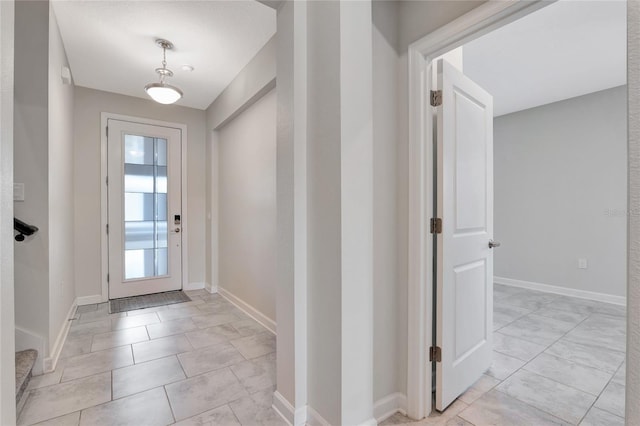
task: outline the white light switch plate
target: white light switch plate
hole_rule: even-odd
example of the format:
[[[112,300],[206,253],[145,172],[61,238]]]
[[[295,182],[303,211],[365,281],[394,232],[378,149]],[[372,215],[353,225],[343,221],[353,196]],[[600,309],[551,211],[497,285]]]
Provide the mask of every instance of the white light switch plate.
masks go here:
[[[587,259],[583,258],[579,258],[578,261],[578,268],[581,269],[587,269],[588,266]]]
[[[25,187],[24,183],[14,183],[13,188],[13,197],[14,201],[24,201],[25,199]]]

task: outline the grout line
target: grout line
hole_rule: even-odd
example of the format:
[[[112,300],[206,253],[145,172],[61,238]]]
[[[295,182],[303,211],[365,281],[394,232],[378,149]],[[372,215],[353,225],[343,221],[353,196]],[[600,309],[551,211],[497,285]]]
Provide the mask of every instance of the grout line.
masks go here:
[[[495,389],[495,391],[507,396],[519,402],[532,408],[537,411],[541,412],[547,415],[559,420],[561,423],[559,424],[565,424],[563,423],[568,422],[569,424],[573,424],[572,423],[562,418],[558,417],[558,416],[547,412],[525,401],[523,401],[519,399],[514,396],[502,391],[498,389]],[[575,423],[578,424],[580,423]]]
[[[530,363],[537,358],[540,354],[544,353],[552,346],[567,335],[578,327],[590,318],[597,313],[591,312],[584,319],[580,321],[573,327],[567,331],[551,343],[545,347],[545,349],[529,361],[528,361],[506,378],[502,381],[504,382],[512,376],[517,372],[523,369]],[[598,395],[594,395],[583,391],[573,387],[564,383],[558,382],[552,379],[548,378],[550,380],[563,385],[582,392],[595,397],[595,398],[591,405],[585,412],[579,421],[582,421],[593,407],[606,388],[607,388],[613,379],[613,378],[621,366],[622,362],[617,371],[611,377],[603,389]],[[504,392],[502,392],[497,388],[496,391],[500,392],[530,406],[530,404]],[[544,308],[544,306],[534,311],[524,315],[523,317],[532,314]],[[541,377],[546,378],[546,377],[536,373],[529,370],[523,370],[533,374],[535,374]],[[558,418],[558,417],[552,414],[538,408],[534,407],[539,410],[555,417]],[[540,344],[538,343],[529,341],[524,338],[519,338],[528,342],[533,343]],[[550,301],[543,304],[543,305],[547,305],[553,302],[551,299]],[[542,314],[537,316],[543,316]],[[515,319],[512,323],[516,321]],[[566,360],[571,362],[571,360]],[[551,356],[553,355],[547,354]],[[518,358],[512,357],[516,359]],[[580,365],[579,363],[576,364]]]
[[[600,397],[602,395],[613,379],[615,375],[615,373],[614,373],[602,390],[596,397],[588,409],[582,417],[578,423],[579,425],[593,408]],[[609,412],[606,410],[602,410],[607,412]],[[609,414],[614,414],[612,413],[611,413]]]
[[[182,363],[182,362],[178,356],[178,354],[174,354],[174,355],[178,361],[179,364],[182,370],[185,377],[186,378],[182,380],[187,380],[191,378],[187,373]],[[202,373],[200,374],[205,374],[203,373]],[[195,377],[194,375],[193,377]]]
[[[168,395],[167,388],[166,390],[166,385],[163,385],[162,387],[164,391],[165,395],[166,398],[175,424],[176,421],[177,423],[177,419],[175,415],[174,410],[172,406],[171,401]]]

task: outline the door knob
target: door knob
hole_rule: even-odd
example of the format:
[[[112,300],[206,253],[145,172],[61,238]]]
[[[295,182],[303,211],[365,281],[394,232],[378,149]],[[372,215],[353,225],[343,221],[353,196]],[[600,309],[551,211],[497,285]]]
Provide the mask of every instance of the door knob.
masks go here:
[[[500,247],[501,243],[493,240],[490,240],[488,244],[489,248]]]
[[[176,228],[175,231],[177,233],[181,232],[180,231],[180,228]]]

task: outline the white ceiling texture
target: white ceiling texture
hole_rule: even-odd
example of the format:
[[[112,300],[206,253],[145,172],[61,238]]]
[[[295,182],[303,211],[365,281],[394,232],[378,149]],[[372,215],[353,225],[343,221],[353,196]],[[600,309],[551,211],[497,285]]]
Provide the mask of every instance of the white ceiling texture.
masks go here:
[[[483,87],[494,96],[494,113],[498,116],[626,84],[626,2],[613,0],[607,1],[581,1],[561,0],[463,46],[463,72]]]
[[[145,84],[159,80],[154,68],[161,67],[162,51],[155,43],[156,38],[165,38],[176,46],[167,53],[167,67],[175,73],[167,82],[178,87],[184,92],[184,97],[176,104],[205,110],[210,104],[276,32],[276,11],[254,0],[204,1],[88,0],[57,0],[53,4],[75,85],[148,99],[144,89]],[[194,67],[193,71],[181,70],[183,63]]]

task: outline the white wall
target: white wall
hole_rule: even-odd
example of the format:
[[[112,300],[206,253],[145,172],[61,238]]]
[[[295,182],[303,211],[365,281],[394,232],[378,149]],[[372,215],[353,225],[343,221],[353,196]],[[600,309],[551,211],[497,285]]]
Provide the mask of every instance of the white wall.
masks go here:
[[[0,424],[12,425],[16,423],[15,388],[14,294],[13,257],[13,228],[10,224],[13,216],[13,121],[14,101],[13,97],[14,59],[14,1],[2,1],[0,5],[0,73],[3,77],[0,81],[0,343],[0,411]]]
[[[62,80],[62,68],[69,66],[55,16],[50,5],[49,10],[49,31],[48,128],[49,144],[48,148],[49,166],[48,194],[49,198],[49,304],[50,308],[49,347],[51,351],[61,330],[65,327],[69,310],[75,299],[74,266],[74,222],[73,161],[74,157],[73,138],[74,88],[73,84],[64,84]]]
[[[495,239],[503,244],[495,253],[495,276],[625,297],[627,195],[626,114],[626,85],[587,95],[499,117],[494,121]],[[588,259],[588,269],[578,269],[578,258]]]
[[[100,157],[101,117],[101,111],[171,122],[185,124],[188,132],[187,149],[187,175],[188,183],[187,194],[183,194],[187,201],[187,216],[188,236],[187,247],[189,284],[203,284],[205,280],[205,242],[207,237],[205,233],[205,181],[206,177],[205,164],[205,111],[173,105],[168,106],[159,104],[152,101],[80,87],[75,88],[74,172],[75,214],[75,254],[76,262],[75,275],[77,297],[101,295],[101,268],[100,239],[102,230],[100,222],[101,201]]]
[[[219,167],[218,199],[219,213],[219,285],[275,322],[276,286],[276,256],[277,252],[276,227],[276,90],[271,91],[223,127],[218,131]]]

